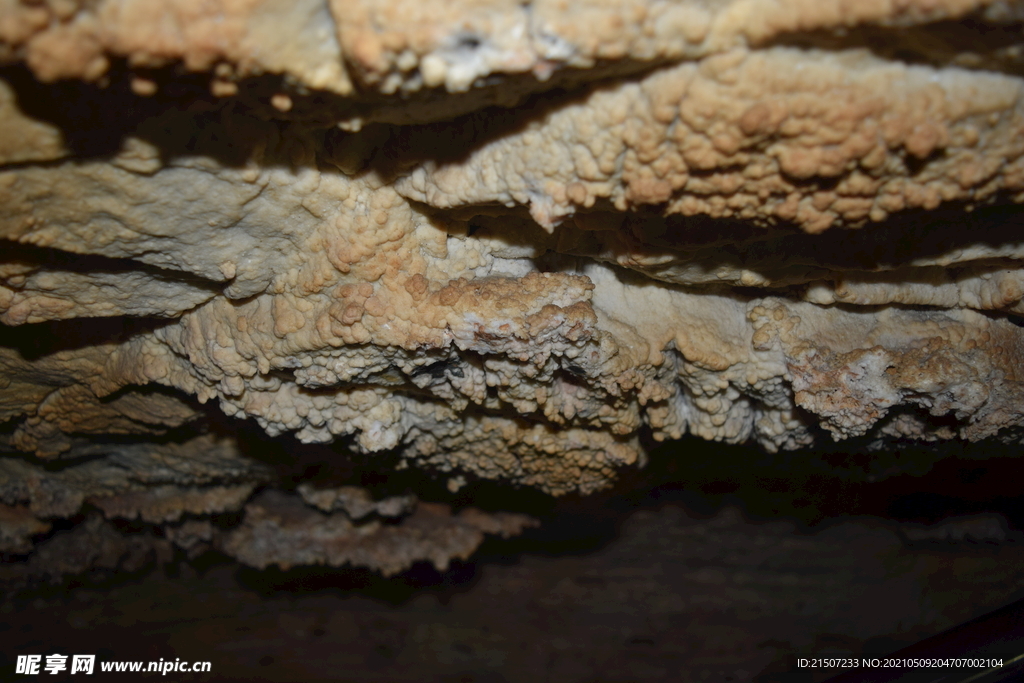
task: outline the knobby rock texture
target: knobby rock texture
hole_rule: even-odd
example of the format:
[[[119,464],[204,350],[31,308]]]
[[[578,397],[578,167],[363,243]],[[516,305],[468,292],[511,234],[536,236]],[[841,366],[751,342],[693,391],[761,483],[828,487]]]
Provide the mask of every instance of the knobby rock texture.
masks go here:
[[[557,495],[607,488],[621,468],[641,466],[651,443],[690,435],[778,451],[861,437],[875,449],[899,439],[1020,442],[1024,433],[1024,218],[1024,3],[1010,0],[444,0],[168,0],[0,0],[0,551],[28,558],[9,573],[21,578],[138,564],[140,558],[215,548],[253,566],[354,563],[393,574],[422,559],[440,566],[471,553],[485,534],[513,535],[534,522],[523,515],[449,509],[408,494],[379,497],[351,482],[289,485],[225,431],[202,427],[214,412],[254,422],[271,437],[285,435],[364,458],[385,473],[412,468],[443,479],[452,491],[476,480],[496,480]],[[145,526],[147,534],[119,535],[115,522]]]

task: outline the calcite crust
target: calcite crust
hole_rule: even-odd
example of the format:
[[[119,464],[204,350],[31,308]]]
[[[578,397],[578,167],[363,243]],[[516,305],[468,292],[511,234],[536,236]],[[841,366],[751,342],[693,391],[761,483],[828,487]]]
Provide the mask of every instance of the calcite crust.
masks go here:
[[[203,421],[207,403],[231,417],[252,419],[270,436],[291,434],[304,443],[344,443],[361,453],[442,474],[453,492],[472,479],[501,480],[559,495],[608,487],[618,469],[646,461],[645,441],[693,436],[729,443],[755,442],[769,451],[810,447],[829,439],[1019,440],[1024,422],[1024,236],[1024,80],[1014,37],[986,45],[986,32],[1020,33],[1022,3],[975,0],[781,0],[372,2],[368,0],[147,3],[139,0],[3,2],[0,6],[0,235],[0,436],[5,552],[24,552],[54,517],[77,515],[84,502],[107,516],[173,526],[185,550],[213,542],[255,565],[353,561],[393,572],[426,557],[439,566],[471,552],[484,533],[518,533],[527,522],[429,514],[428,507],[374,500],[365,492],[256,492],[274,479],[256,466],[239,475],[108,483],[99,465],[73,464],[112,437],[134,439],[139,472],[163,446],[144,441]],[[353,545],[354,520],[386,512],[448,538],[410,550],[399,531],[369,535],[394,552]],[[73,107],[127,107],[106,129],[100,149]],[[912,64],[855,39],[915,40]],[[246,521],[234,532],[209,531],[202,519],[244,508]],[[33,494],[33,480],[66,492],[59,502]],[[69,95],[68,113],[47,115],[41,103]],[[75,336],[34,350],[31,339],[61,334]],[[30,458],[68,465],[52,477]],[[250,554],[260,543],[276,549],[261,560]]]

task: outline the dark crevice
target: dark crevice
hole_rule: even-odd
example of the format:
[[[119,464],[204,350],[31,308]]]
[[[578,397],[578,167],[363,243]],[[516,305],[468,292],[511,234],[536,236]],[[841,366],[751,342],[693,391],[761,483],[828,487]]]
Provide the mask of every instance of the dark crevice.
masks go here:
[[[185,283],[197,288],[206,289],[213,293],[222,291],[223,283],[213,281],[186,271],[172,270],[141,262],[131,258],[114,258],[96,254],[86,254],[74,253],[53,248],[22,244],[0,239],[0,253],[4,262],[23,264],[29,267],[35,267],[86,274],[107,274],[140,273],[149,275],[155,279],[173,283]]]
[[[951,283],[963,275],[975,276],[1020,268],[1015,256],[994,256],[948,264],[943,257],[973,246],[988,246],[994,250],[1019,242],[1020,225],[1024,225],[1024,210],[1013,204],[999,204],[966,211],[961,203],[930,211],[911,210],[879,223],[852,230],[831,230],[813,236],[794,229],[767,230],[736,221],[636,213],[617,219],[617,228],[609,233],[578,228],[602,221],[602,214],[578,214],[575,225],[563,224],[549,240],[551,249],[635,272],[640,277],[667,283],[689,279],[680,287],[698,289],[723,288],[717,273],[721,267],[757,272],[771,282],[763,289],[728,286],[729,290],[759,292],[781,291],[813,282],[862,277],[883,283],[888,272],[894,285],[918,282],[933,286],[937,272]],[[673,261],[648,266],[627,264],[632,258],[673,255]],[[477,222],[504,239],[504,234],[492,229],[485,218],[476,218]],[[511,233],[507,240],[512,244],[520,243]],[[705,281],[699,280],[697,269],[706,274]],[[935,261],[933,265],[915,265],[927,260]]]
[[[0,346],[15,349],[24,360],[33,361],[57,352],[99,346],[109,343],[122,343],[135,336],[150,333],[159,328],[173,323],[173,320],[153,318],[99,317],[95,318],[52,321],[26,324],[14,327],[0,324]]]
[[[775,37],[767,44],[829,51],[866,49],[879,58],[911,64],[941,68],[950,67],[1001,72],[1016,75],[1024,72],[1024,24],[1012,18],[998,24],[988,20],[981,11],[956,20],[947,20],[912,26],[861,25],[849,28],[786,34]]]
[[[365,144],[366,130],[355,136],[337,131],[337,121],[360,119],[386,141],[396,127],[425,131],[419,143],[444,158],[450,156],[453,145],[430,148],[431,126],[448,126],[456,119],[463,128],[473,117],[515,119],[525,110],[535,112],[539,103],[558,103],[571,93],[584,92],[608,82],[639,78],[669,63],[664,61],[625,61],[601,63],[587,70],[564,68],[542,83],[531,74],[509,75],[465,93],[452,94],[441,88],[396,98],[367,91],[354,98],[295,88],[280,76],[268,75],[237,81],[238,95],[220,98],[210,94],[210,74],[188,72],[178,66],[156,69],[131,69],[124,60],[115,60],[100,85],[71,80],[40,84],[25,65],[0,67],[0,77],[14,89],[19,109],[31,117],[58,127],[73,159],[108,159],[117,155],[125,138],[132,134],[159,147],[164,162],[182,156],[201,155],[214,158],[227,167],[242,167],[251,155],[253,143],[271,129],[283,131],[293,124],[294,130],[320,137],[328,130],[327,146],[359,136]],[[140,75],[158,86],[154,95],[143,98],[132,91],[131,81]],[[269,103],[275,94],[289,92],[294,106],[285,114]],[[31,166],[64,163],[65,159],[46,162],[31,162]]]

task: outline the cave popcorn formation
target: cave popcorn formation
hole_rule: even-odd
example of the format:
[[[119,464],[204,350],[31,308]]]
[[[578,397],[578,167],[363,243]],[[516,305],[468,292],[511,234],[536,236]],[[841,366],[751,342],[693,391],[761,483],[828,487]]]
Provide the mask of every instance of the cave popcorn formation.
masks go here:
[[[306,443],[343,443],[361,454],[394,455],[393,466],[442,473],[453,491],[473,479],[499,480],[556,494],[595,492],[647,458],[641,441],[698,437],[786,451],[849,438],[1020,442],[1024,421],[1021,203],[1024,199],[1023,3],[979,0],[823,1],[776,0],[388,2],[362,0],[232,3],[55,0],[39,3],[0,2],[0,279],[0,495],[4,549],[46,568],[46,544],[32,546],[54,521],[93,511],[75,531],[84,540],[110,532],[105,519],[138,519],[167,528],[160,552],[216,547],[250,564],[357,563],[394,573],[423,558],[441,566],[472,551],[485,533],[514,534],[532,522],[520,514],[450,513],[430,503],[373,501],[363,489],[278,493],[273,474],[225,440],[201,435],[181,444],[146,441],[202,421],[200,402]],[[71,568],[125,562],[125,549],[84,558]],[[210,515],[242,510],[245,518],[232,530],[209,523]],[[73,343],[59,344],[64,329],[82,332]]]

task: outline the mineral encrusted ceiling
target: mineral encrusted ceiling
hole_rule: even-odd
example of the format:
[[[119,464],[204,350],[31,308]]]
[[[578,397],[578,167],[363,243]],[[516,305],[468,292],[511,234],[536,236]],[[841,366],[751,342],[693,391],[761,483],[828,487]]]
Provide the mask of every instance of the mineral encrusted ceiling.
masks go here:
[[[166,527],[165,540],[189,552],[212,545],[249,563],[356,562],[394,573],[416,560],[466,556],[485,533],[514,534],[532,522],[519,514],[448,511],[411,498],[375,500],[354,487],[279,493],[273,475],[224,434],[196,436],[211,408],[307,443],[337,443],[380,458],[381,466],[442,473],[453,491],[473,479],[499,480],[556,494],[594,492],[646,458],[644,441],[698,437],[774,450],[805,448],[850,438],[1020,442],[1024,420],[1024,266],[1024,131],[1022,3],[975,0],[758,0],[434,2],[341,0],[215,2],[122,0],[1,2],[0,9],[0,420],[2,551],[26,555],[57,519],[85,518],[75,533],[102,535],[106,519],[139,519]],[[245,520],[230,529],[211,524],[210,516],[242,509]]]

